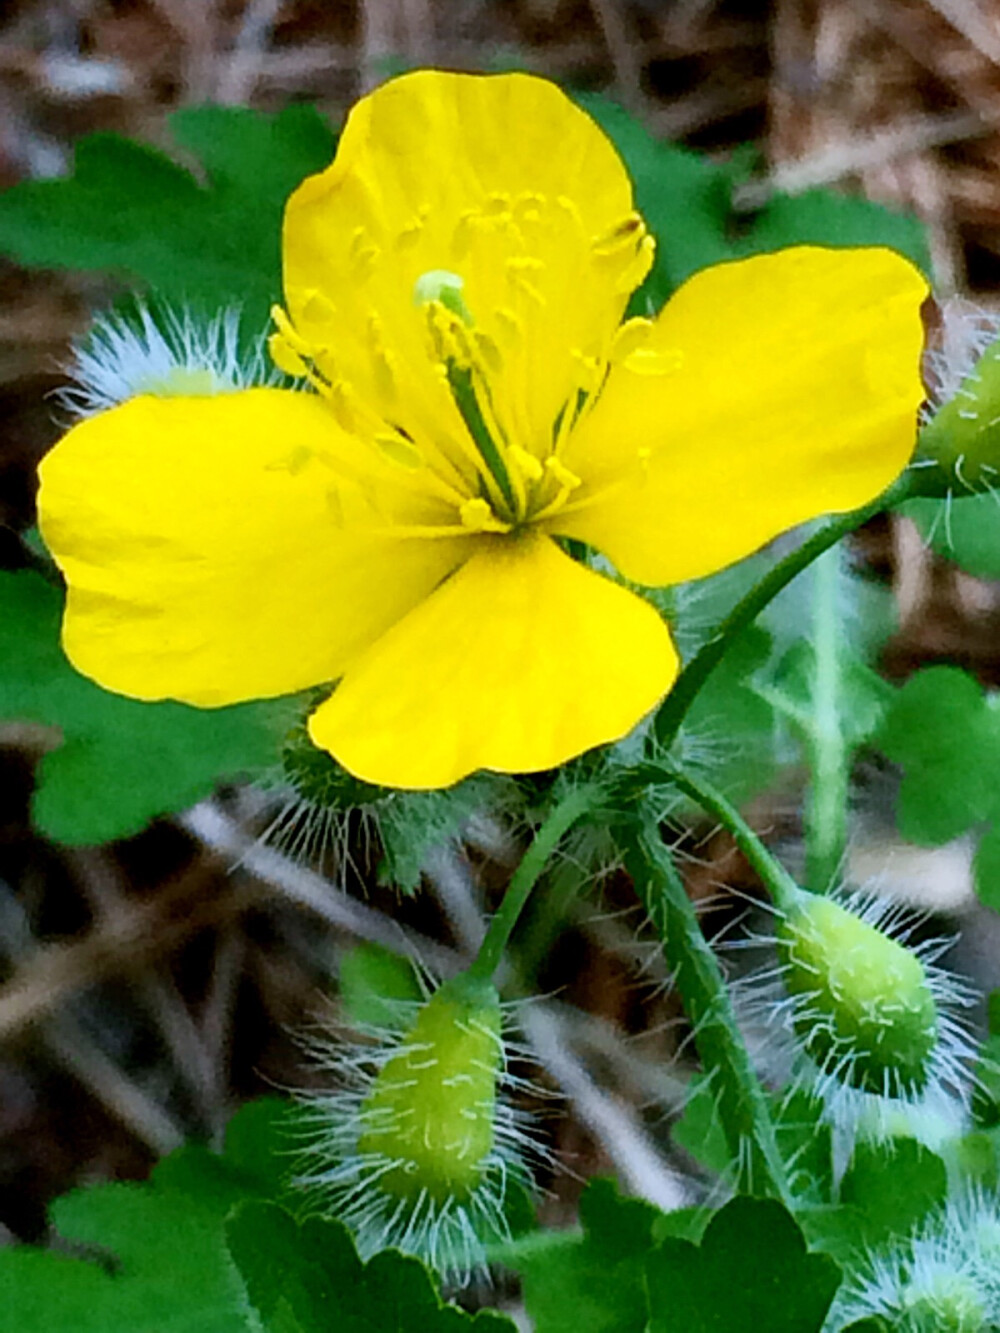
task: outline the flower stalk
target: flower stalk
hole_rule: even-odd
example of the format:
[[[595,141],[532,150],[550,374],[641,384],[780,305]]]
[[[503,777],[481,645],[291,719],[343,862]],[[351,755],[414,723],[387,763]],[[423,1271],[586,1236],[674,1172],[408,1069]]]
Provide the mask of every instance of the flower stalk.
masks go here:
[[[716,633],[685,666],[657,713],[654,726],[655,741],[668,749],[678,734],[687,713],[701,689],[735,640],[792,580],[838,542],[877,515],[918,496],[936,493],[929,469],[908,470],[891,486],[868,504],[834,517],[821,526],[797,548],[775,565],[733,608],[721,623]]]
[[[650,817],[626,825],[625,861],[645,908],[663,942],[664,953],[679,994],[694,1029],[694,1040],[705,1069],[712,1071],[719,1115],[738,1174],[734,1187],[747,1193],[774,1197],[790,1204],[791,1189],[778,1146],[768,1103],[737,1024],[729,991],[717,960],[703,935],[695,910],[655,820]]]
[[[605,803],[607,793],[599,783],[573,787],[550,811],[514,873],[500,906],[491,921],[476,959],[468,970],[468,975],[479,980],[489,980],[494,976],[502,961],[507,945],[533,889],[562,837],[584,815],[593,813]]]

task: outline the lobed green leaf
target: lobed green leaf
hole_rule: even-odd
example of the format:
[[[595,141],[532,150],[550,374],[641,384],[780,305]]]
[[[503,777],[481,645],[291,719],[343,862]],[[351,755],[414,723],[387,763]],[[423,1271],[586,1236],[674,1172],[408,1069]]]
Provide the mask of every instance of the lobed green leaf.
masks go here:
[[[63,597],[59,589],[34,572],[0,573],[0,718],[35,722],[54,729],[61,740],[39,763],[31,813],[39,830],[56,841],[71,844],[95,844],[136,833],[157,816],[181,810],[208,796],[217,783],[273,767],[297,705],[291,698],[203,711],[176,703],[144,703],[107,692],[76,672],[66,659],[59,642]]]

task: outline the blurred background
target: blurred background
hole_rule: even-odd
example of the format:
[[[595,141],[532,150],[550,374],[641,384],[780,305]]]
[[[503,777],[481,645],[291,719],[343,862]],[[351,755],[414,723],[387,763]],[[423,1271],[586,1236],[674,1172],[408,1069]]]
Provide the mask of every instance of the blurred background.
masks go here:
[[[619,99],[659,136],[722,157],[754,146],[752,193],[830,185],[916,211],[928,229],[938,288],[995,304],[1000,286],[1000,2],[974,0],[330,0],[0,0],[0,186],[67,173],[80,135],[108,129],[167,146],[166,116],[177,107],[212,102],[274,110],[294,100],[314,101],[335,124],[356,97],[395,69],[424,64],[471,70],[524,68]],[[230,1111],[247,1097],[309,1080],[292,1033],[314,1012],[347,947],[375,940],[445,964],[474,940],[481,914],[519,856],[518,836],[486,819],[468,828],[463,848],[442,846],[431,860],[423,894],[403,901],[366,881],[370,858],[357,852],[354,873],[330,886],[303,864],[246,839],[260,824],[259,800],[236,791],[116,846],[72,849],[47,844],[33,833],[27,813],[34,765],[55,739],[34,726],[0,724],[0,1242],[44,1239],[49,1199],[88,1180],[141,1177],[156,1157],[192,1135],[217,1142]],[[681,1090],[668,1062],[683,1038],[655,945],[645,939],[628,882],[609,874],[601,901],[576,919],[542,971],[542,984],[557,997],[533,1034],[549,1083],[567,1098],[548,1120],[553,1147],[566,1167],[544,1207],[553,1222],[570,1217],[580,1177],[616,1169],[633,1189],[669,1206],[686,1197],[677,1167],[656,1150]],[[19,533],[33,522],[34,465],[59,433],[50,395],[63,381],[70,343],[110,293],[95,277],[22,271],[0,259],[0,564],[20,561]],[[1000,682],[1000,589],[930,554],[907,519],[872,524],[858,545],[869,572],[894,589],[899,625],[881,664],[896,679],[928,661],[957,661],[990,685]],[[959,844],[929,855],[895,847],[894,868],[911,898],[958,915],[972,911],[968,848]],[[752,878],[724,837],[706,832],[689,880],[696,897],[754,890]],[[884,867],[893,839],[875,796],[853,846],[858,878]],[[795,843],[798,804],[785,793],[758,799],[754,818],[777,838]],[[968,963],[989,981],[1000,947],[980,921]],[[364,849],[365,830],[351,826],[346,845]]]

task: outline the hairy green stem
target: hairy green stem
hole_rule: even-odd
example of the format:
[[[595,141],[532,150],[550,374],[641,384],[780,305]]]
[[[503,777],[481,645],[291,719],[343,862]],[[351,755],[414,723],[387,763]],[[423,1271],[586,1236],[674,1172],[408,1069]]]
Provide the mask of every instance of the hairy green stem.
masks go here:
[[[806,885],[820,894],[827,891],[839,873],[847,844],[847,809],[850,769],[850,758],[840,714],[841,682],[840,636],[842,632],[839,599],[841,579],[840,553],[832,548],[816,561],[813,595],[813,639],[815,670],[812,686],[812,706],[808,730],[808,745],[811,770],[805,805]]]
[[[476,958],[468,970],[469,975],[484,980],[491,979],[502,961],[504,952],[531,893],[557,845],[564,835],[583,815],[595,811],[606,803],[607,796],[604,787],[598,784],[585,784],[573,788],[555,804],[539,828],[532,842],[514,873],[500,906],[491,921]]]
[[[761,880],[779,911],[789,910],[802,892],[789,874],[772,855],[732,802],[706,782],[670,765],[644,765],[645,771],[657,774],[654,780],[661,782],[665,780],[687,795],[729,831],[740,850]]]
[[[663,942],[665,958],[694,1031],[694,1041],[715,1094],[717,1110],[738,1175],[735,1185],[741,1192],[775,1197],[790,1205],[791,1191],[778,1147],[767,1098],[755,1072],[734,1015],[730,995],[718,963],[701,930],[696,913],[668,848],[664,845],[656,819],[649,817],[629,823],[623,830],[626,864],[642,901]]]
[[[777,564],[742,598],[724,619],[711,639],[701,648],[684,668],[657,713],[654,724],[654,736],[661,747],[669,747],[675,739],[687,713],[705,682],[723,658],[731,643],[796,576],[833,545],[877,514],[927,491],[928,482],[918,470],[904,473],[895,484],[866,506],[832,518]]]

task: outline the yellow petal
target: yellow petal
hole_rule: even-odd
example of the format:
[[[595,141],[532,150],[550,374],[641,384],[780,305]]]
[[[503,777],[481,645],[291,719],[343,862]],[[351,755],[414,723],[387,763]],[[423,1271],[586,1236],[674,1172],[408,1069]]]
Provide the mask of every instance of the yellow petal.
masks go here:
[[[585,482],[562,512],[549,521],[551,529],[598,546],[628,578],[650,584],[664,584],[707,574],[743,557],[786,529],[822,513],[849,510],[878,495],[904,468],[914,447],[917,409],[923,395],[919,371],[923,337],[920,309],[928,284],[908,261],[886,249],[832,250],[802,247],[709,268],[690,279],[666,305],[644,350],[663,355],[663,374],[636,373],[626,365],[615,367],[600,402],[569,443],[564,460]]]
[[[137,398],[75,426],[41,464],[40,519],[43,535],[68,582],[64,636],[65,651],[79,670],[108,688],[141,699],[171,698],[206,707],[279,694],[335,679],[348,661],[438,584],[470,550],[463,538],[428,540],[387,536],[377,513],[364,512],[363,493],[346,489],[332,465],[353,446],[341,436],[320,399],[309,395],[262,388],[210,398]]]
[[[482,767],[511,773],[549,769],[597,745],[623,737],[671,686],[679,665],[665,625],[655,611],[637,596],[569,559],[550,539],[531,534],[520,538],[483,538],[477,552],[438,590],[372,646],[310,720],[310,736],[354,774],[373,783],[406,788],[443,787]]]
[[[350,114],[332,167],[302,183],[287,205],[284,233],[284,272],[288,308],[299,335],[324,351],[319,360],[329,378],[345,380],[369,403],[399,422],[423,448],[433,443],[448,451],[464,429],[442,377],[434,372],[427,308],[418,300],[431,276],[434,287],[460,292],[461,310],[475,329],[474,346],[490,376],[491,410],[511,440],[539,456],[548,448],[557,412],[575,393],[580,357],[605,354],[634,281],[637,254],[645,255],[644,228],[634,214],[630,179],[608,138],[556,85],[524,73],[486,76],[420,71],[392,80],[358,103]]]

